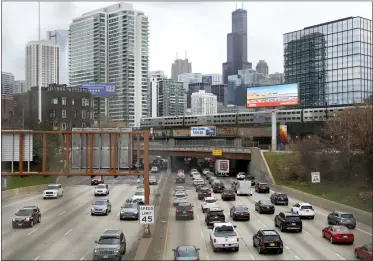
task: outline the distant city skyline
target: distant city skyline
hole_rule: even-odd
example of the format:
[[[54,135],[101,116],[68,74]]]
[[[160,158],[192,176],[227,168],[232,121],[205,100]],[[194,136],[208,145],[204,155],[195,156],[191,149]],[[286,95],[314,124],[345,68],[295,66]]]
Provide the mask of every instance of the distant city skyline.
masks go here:
[[[134,4],[135,9],[142,10],[148,15],[150,26],[150,43],[149,56],[150,70],[164,70],[166,75],[171,76],[170,65],[174,60],[176,52],[182,53],[186,48],[188,52],[188,58],[193,66],[193,71],[204,74],[215,73],[221,73],[221,64],[226,61],[226,36],[231,30],[231,12],[235,10],[236,3],[232,2],[228,3],[221,2],[217,3],[175,3],[171,6],[167,3],[139,3]],[[296,3],[292,2],[276,3],[263,3],[245,2],[242,7],[247,10],[248,52],[248,61],[255,65],[260,60],[265,60],[269,67],[269,73],[283,72],[283,34],[309,26],[351,16],[359,16],[372,19],[371,2],[354,2],[328,3],[324,2],[310,3]],[[38,40],[37,19],[37,3],[27,3],[3,2],[3,28],[2,32],[3,44],[3,66],[2,71],[14,73],[16,80],[24,80],[25,75],[24,68],[25,56],[24,49],[28,41]],[[83,13],[107,6],[106,2],[94,2],[90,3],[76,2],[53,3],[41,2],[41,35],[45,36],[47,31],[59,29],[67,29],[73,18],[77,17]],[[159,12],[166,12],[174,14],[166,19],[159,16]],[[308,15],[317,12],[318,16]],[[192,12],[194,19],[189,19]],[[269,22],[274,20],[279,21],[275,23]]]

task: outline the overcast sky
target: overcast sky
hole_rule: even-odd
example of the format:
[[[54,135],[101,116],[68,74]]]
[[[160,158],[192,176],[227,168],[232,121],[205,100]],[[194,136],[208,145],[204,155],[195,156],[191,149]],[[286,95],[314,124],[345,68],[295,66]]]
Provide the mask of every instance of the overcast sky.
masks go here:
[[[188,57],[192,63],[192,72],[209,73],[222,73],[222,63],[226,61],[226,43],[227,33],[231,32],[231,12],[236,9],[236,2],[180,2],[176,3],[166,2],[161,3],[151,2],[134,2],[134,8],[145,12],[149,19],[150,27],[150,70],[163,70],[170,77],[171,65],[178,51],[179,58],[184,58],[186,49]],[[270,73],[283,72],[283,34],[309,26],[351,16],[361,16],[372,20],[372,2],[351,2],[283,2],[279,3],[271,2],[244,2],[243,7],[248,11],[248,61],[253,63],[254,68],[259,60],[266,60],[269,66]],[[38,2],[2,2],[2,71],[14,73],[16,80],[25,80],[25,46],[28,41],[38,40]],[[41,2],[41,36],[45,39],[47,30],[68,29],[72,19],[78,17],[84,13],[113,4],[108,2]],[[238,1],[238,8],[243,4]]]

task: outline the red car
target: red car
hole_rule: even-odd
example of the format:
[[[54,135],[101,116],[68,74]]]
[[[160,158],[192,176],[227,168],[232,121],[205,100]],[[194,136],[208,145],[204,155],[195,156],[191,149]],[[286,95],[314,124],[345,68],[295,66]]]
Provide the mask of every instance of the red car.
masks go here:
[[[91,180],[91,185],[94,185],[103,184],[104,182],[103,178],[99,176],[95,176],[97,177],[92,177]]]
[[[333,226],[329,226],[323,229],[322,232],[322,236],[327,239],[329,239],[332,244],[337,243],[344,243],[353,244],[354,242],[354,235],[348,228],[344,226],[335,225]]]
[[[355,248],[355,252],[354,250],[355,256],[358,260],[359,259],[366,261],[372,261],[373,259],[373,252],[372,254],[373,249],[373,245],[372,244],[368,244],[360,247]]]

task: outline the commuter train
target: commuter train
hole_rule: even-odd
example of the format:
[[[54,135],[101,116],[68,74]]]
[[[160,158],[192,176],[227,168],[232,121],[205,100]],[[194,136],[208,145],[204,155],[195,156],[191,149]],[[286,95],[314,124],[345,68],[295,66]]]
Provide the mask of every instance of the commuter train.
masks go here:
[[[140,124],[140,128],[166,128],[181,127],[204,126],[220,126],[218,125],[231,126],[253,124],[271,124],[271,111],[259,111],[257,112],[226,113],[204,116],[197,115],[174,116],[150,118],[142,118]],[[325,121],[326,109],[328,112],[328,117],[334,117],[339,112],[352,107],[329,107],[327,108],[297,109],[287,110],[279,110],[277,113],[277,121],[283,123],[315,122]]]

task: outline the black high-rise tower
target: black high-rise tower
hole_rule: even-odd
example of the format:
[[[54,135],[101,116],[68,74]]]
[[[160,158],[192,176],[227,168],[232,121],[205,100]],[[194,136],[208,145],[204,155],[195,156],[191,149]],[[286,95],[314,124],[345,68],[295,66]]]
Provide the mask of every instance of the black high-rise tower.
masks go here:
[[[247,61],[247,11],[243,9],[236,9],[232,14],[232,33],[227,34],[227,62],[223,64],[223,78],[224,84],[228,84],[228,76],[238,74],[238,70],[247,69],[252,69],[252,64]]]

